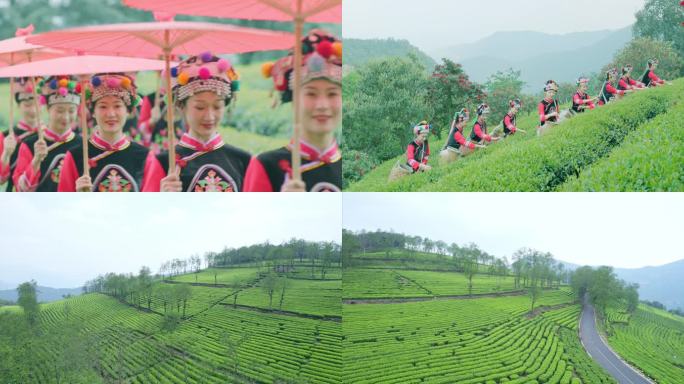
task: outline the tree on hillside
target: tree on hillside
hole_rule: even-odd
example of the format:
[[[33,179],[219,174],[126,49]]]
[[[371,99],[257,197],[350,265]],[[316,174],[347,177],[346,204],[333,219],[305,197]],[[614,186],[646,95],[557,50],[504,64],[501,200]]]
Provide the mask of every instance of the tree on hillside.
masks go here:
[[[522,89],[525,83],[520,78],[522,72],[510,68],[506,71],[498,71],[487,79],[484,86],[486,91],[487,96],[486,101],[491,110],[489,124],[493,127],[497,125],[502,121],[504,116],[509,111],[509,100],[520,97],[522,93]],[[523,107],[531,108],[523,103]]]
[[[191,299],[192,295],[192,288],[187,284],[174,284],[174,298],[177,304],[177,312],[180,313],[180,308],[182,304],[182,318],[185,318],[186,314],[187,301]]]
[[[605,77],[605,72],[610,68],[616,68],[619,70],[628,63],[634,67],[632,75],[633,78],[640,81],[647,68],[647,61],[655,57],[659,62],[656,72],[661,79],[671,80],[684,75],[684,56],[675,49],[672,42],[668,41],[659,41],[644,37],[633,40],[622,49],[616,53],[612,61],[602,68],[601,85]],[[684,30],[681,26],[679,29]]]
[[[277,276],[274,272],[270,271],[261,281],[262,290],[268,295],[269,299],[269,309],[272,308],[272,303],[273,295],[277,287]]]
[[[473,288],[472,280],[474,276],[478,271],[478,267],[477,258],[474,254],[467,254],[463,259],[463,271],[465,276],[468,280],[468,292],[472,297],[472,286]]]
[[[358,82],[351,97],[345,98],[344,119],[344,134],[341,144],[343,150],[356,150],[367,153],[380,161],[384,161],[403,153],[407,144],[413,139],[412,127],[423,119],[431,119],[432,113],[427,103],[428,95],[428,77],[423,66],[413,57],[406,58],[389,58],[372,62],[358,69]]]
[[[286,273],[285,275],[278,278],[277,282],[277,286],[280,292],[279,307],[279,309],[282,309],[282,306],[284,301],[286,290],[289,284],[288,277]]]
[[[25,318],[30,326],[37,324],[40,308],[37,298],[37,283],[33,280],[20,284],[17,288],[18,295],[17,304],[23,309]]]
[[[684,18],[684,7],[679,6],[678,1],[668,0],[647,0],[643,8],[636,13],[636,21],[633,27],[633,32],[635,36],[642,37],[647,37],[656,40],[673,43],[673,46],[680,56],[684,58],[684,28],[682,28],[681,23]],[[684,71],[679,73],[684,76]]]
[[[625,299],[627,305],[627,309],[629,312],[633,312],[637,309],[639,302],[639,296],[638,292],[639,284],[637,283],[628,284],[624,287],[624,291],[623,295]]]
[[[453,115],[462,108],[467,108],[471,111],[474,111],[479,103],[485,100],[485,95],[481,86],[471,81],[463,69],[461,65],[448,59],[444,58],[441,63],[435,66],[428,84],[428,103],[431,107],[433,114],[432,121],[434,134],[441,139],[449,132]],[[472,112],[470,116],[475,116]]]
[[[219,337],[219,341],[223,344],[226,349],[227,360],[227,364],[232,368],[234,373],[239,374],[240,372],[240,352],[242,345],[246,343],[250,338],[248,333],[243,333],[233,336],[232,337],[230,333],[226,332]]]
[[[173,288],[171,284],[162,283],[157,285],[155,289],[154,295],[159,298],[162,302],[164,309],[164,314],[167,314],[169,312],[167,310],[169,305],[172,305],[175,301],[175,293]]]

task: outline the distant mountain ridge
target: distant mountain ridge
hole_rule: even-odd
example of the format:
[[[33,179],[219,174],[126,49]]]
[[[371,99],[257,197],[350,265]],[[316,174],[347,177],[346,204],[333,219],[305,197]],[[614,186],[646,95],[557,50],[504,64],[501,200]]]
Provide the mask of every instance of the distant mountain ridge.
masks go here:
[[[50,302],[60,300],[66,295],[71,295],[76,296],[82,293],[82,288],[56,288],[39,286],[37,287],[38,295],[38,302]],[[0,290],[0,299],[16,302],[18,295],[16,289],[12,289]]]
[[[574,82],[577,77],[597,71],[612,59],[613,55],[632,39],[631,26],[616,30],[610,30],[554,35],[529,31],[498,32],[474,43],[451,46],[430,52],[432,57],[439,60],[443,57],[459,62],[474,81],[485,82],[488,77],[496,72],[512,68],[521,71],[522,80],[526,82],[525,91],[535,93],[539,91],[546,80],[553,79],[559,82]],[[632,63],[637,69],[640,63]]]
[[[428,71],[432,70],[436,63],[429,55],[412,45],[409,41],[405,40],[389,38],[390,39],[345,39],[344,46],[344,59],[343,63],[345,67],[355,67],[366,63],[373,60],[389,57],[405,57],[413,53],[425,66]]]
[[[638,283],[640,287],[639,288],[640,299],[652,301],[655,300],[660,302],[670,309],[680,308],[684,310],[684,259],[667,264],[655,267],[651,266],[633,269],[614,268],[615,272],[619,278],[629,282]]]

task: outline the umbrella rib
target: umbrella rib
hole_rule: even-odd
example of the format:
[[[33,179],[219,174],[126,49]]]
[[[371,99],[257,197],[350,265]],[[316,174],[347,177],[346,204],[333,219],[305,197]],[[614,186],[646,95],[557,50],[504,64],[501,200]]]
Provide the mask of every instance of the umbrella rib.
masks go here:
[[[327,0],[329,1],[324,1],[320,3],[316,6],[302,13],[302,17],[305,19],[309,18],[309,17],[329,9],[341,3],[341,0]]]
[[[164,48],[164,43],[158,39],[155,38],[149,35],[144,32],[131,32],[131,36],[132,35],[151,44],[160,48]]]
[[[198,31],[191,31],[186,34],[185,35],[180,37],[170,44],[170,49],[174,49],[201,36],[202,33]]]
[[[288,15],[294,18],[295,16],[294,12],[289,8],[274,0],[256,0],[263,3]]]

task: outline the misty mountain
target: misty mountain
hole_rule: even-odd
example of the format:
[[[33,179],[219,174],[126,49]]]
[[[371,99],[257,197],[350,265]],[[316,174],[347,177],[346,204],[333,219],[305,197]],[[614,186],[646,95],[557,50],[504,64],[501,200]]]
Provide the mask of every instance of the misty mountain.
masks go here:
[[[546,80],[553,79],[559,82],[574,82],[579,75],[587,75],[598,70],[612,59],[614,54],[632,39],[631,26],[618,30],[574,33],[562,35],[553,35],[537,32],[524,31],[520,32],[499,32],[473,43],[453,46],[431,53],[434,58],[446,57],[461,63],[472,80],[483,83],[493,73],[511,68],[521,71],[522,80],[526,82],[525,92],[535,93],[539,91]],[[631,63],[638,68],[639,63]]]
[[[76,296],[81,294],[82,292],[81,288],[55,288],[39,286],[37,287],[38,293],[38,302],[50,302],[60,300],[62,299],[64,295],[71,295]],[[16,302],[18,295],[16,288],[11,289],[0,290],[0,299]]]
[[[668,309],[679,308],[684,309],[684,259],[660,266],[629,269],[616,268],[614,270],[618,277],[626,281],[640,284],[639,293],[642,300],[658,301],[665,305]]]
[[[425,66],[428,71],[432,70],[436,63],[432,58],[418,48],[412,45],[406,40],[398,40],[390,38],[391,39],[345,39],[344,44],[344,67],[354,67],[365,64],[369,61],[386,57],[405,57],[411,54],[415,54]]]

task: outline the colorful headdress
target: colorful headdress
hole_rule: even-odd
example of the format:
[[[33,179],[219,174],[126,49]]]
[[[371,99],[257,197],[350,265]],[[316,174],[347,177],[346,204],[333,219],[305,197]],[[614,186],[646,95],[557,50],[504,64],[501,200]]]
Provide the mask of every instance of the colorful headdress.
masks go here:
[[[654,64],[659,64],[659,63],[658,59],[652,58],[654,59],[649,59],[647,63],[648,67],[650,67]]]
[[[469,117],[469,113],[468,109],[464,108],[457,112],[455,112],[453,119],[457,121],[460,119],[467,120]]]
[[[576,80],[576,84],[579,88],[580,85],[585,84],[585,85],[589,83],[589,79],[586,77],[580,77]]]
[[[553,80],[548,80],[545,85],[544,89],[544,93],[545,92],[553,91],[556,92],[558,91],[558,87],[557,83]]]
[[[622,74],[625,75],[631,73],[633,69],[633,66],[629,64],[628,64],[624,66],[621,71],[622,71]]]
[[[478,116],[479,116],[490,113],[490,109],[488,105],[485,103],[483,103],[478,106],[477,111]]]
[[[209,52],[205,52],[198,56],[192,56],[178,64],[178,66],[171,69],[172,83],[172,92],[176,103],[181,103],[197,93],[208,91],[213,92],[225,99],[227,105],[233,98],[233,94],[239,90],[239,77],[229,60],[218,57]]]
[[[302,84],[319,79],[325,79],[341,85],[342,79],[342,42],[334,36],[323,30],[316,29],[309,32],[302,42],[303,63]],[[282,103],[292,101],[292,84],[294,80],[294,57],[292,52],[274,63],[263,63],[262,72],[265,78],[273,78],[275,89],[280,92]]]
[[[82,87],[75,77],[66,75],[61,76],[52,76],[40,82],[39,85],[41,88],[41,103],[47,105],[48,107],[58,103],[70,103],[79,105],[81,101],[80,92]]]
[[[138,106],[141,101],[136,91],[136,86],[134,80],[130,77],[122,73],[101,73],[93,76],[90,81],[90,87],[86,91],[86,95],[90,104],[94,105],[97,101],[106,96],[114,96],[120,98],[128,108],[132,108]]]
[[[509,100],[509,108],[521,108],[521,100],[518,98],[516,98],[512,100]]]
[[[32,79],[28,77],[24,77],[22,78],[16,78],[13,83],[12,93],[14,96],[16,102],[18,103],[22,101],[31,100],[34,98],[34,84]],[[36,78],[36,81],[40,82],[43,78]],[[37,92],[38,94],[41,92]]]
[[[428,121],[422,121],[413,127],[413,131],[416,136],[421,134],[424,133],[429,133],[431,129],[431,125],[426,122]]]
[[[613,79],[617,77],[617,69],[615,68],[611,68],[606,71],[606,81],[610,80],[612,77]]]

